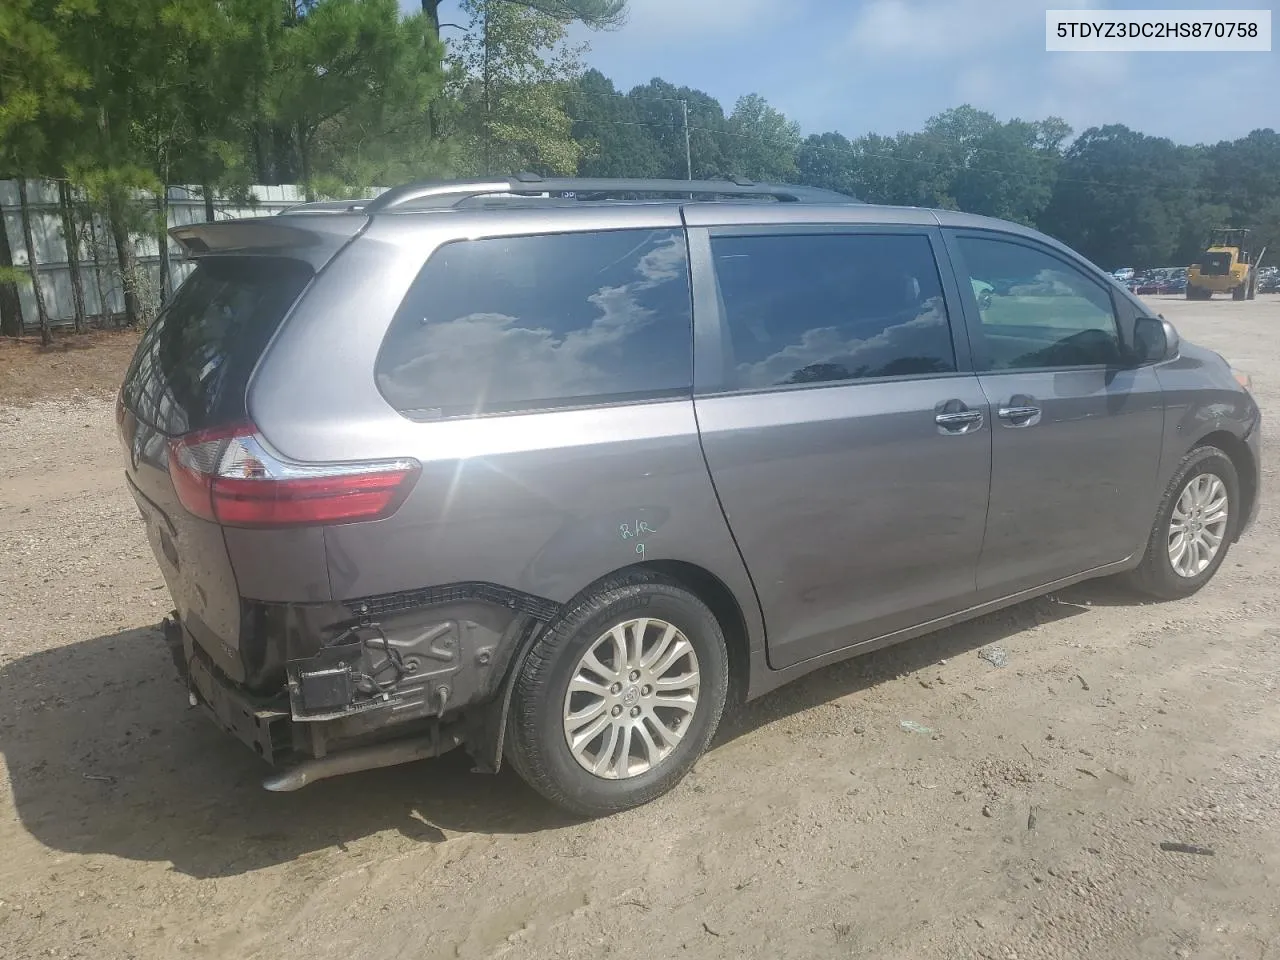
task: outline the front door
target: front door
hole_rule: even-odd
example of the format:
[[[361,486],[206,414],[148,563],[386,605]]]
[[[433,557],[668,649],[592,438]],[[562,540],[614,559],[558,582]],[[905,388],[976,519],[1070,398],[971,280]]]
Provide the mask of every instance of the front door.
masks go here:
[[[723,510],[752,578],[767,622],[769,663],[777,669],[961,609],[972,603],[988,499],[991,431],[989,407],[976,377],[967,369],[967,348],[957,313],[954,281],[941,279],[934,252],[942,237],[927,228],[840,228],[840,232],[791,232],[756,227],[692,230],[699,331],[695,404],[704,451]]]
[[[1011,594],[1122,560],[1144,547],[1152,522],[1164,416],[1162,392],[1153,368],[1128,366],[1111,289],[1101,280],[1046,245],[1004,234],[956,231],[947,239],[966,300],[975,362],[981,385],[993,408],[991,499],[984,545],[978,568],[978,589],[982,600]]]

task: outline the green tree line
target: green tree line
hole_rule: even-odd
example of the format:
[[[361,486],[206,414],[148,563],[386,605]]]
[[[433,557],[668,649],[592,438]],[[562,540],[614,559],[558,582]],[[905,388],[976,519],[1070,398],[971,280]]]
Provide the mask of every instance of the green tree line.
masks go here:
[[[1086,129],[1077,135],[1061,118],[1004,121],[965,104],[930,118],[920,131],[847,137],[835,131],[801,136],[798,127],[757,95],[742,97],[728,113],[711,95],[656,79],[623,94],[599,71],[587,71],[568,97],[575,120],[573,134],[584,149],[579,171],[593,175],[684,177],[738,176],[787,181],[833,189],[869,202],[957,209],[1024,223],[1054,235],[1107,268],[1182,265],[1195,261],[1213,227],[1228,225],[1253,228],[1256,249],[1268,244],[1280,258],[1280,133],[1259,128],[1241,138],[1210,145],[1181,145],[1116,124]],[[684,151],[684,109],[688,109],[691,163]]]
[[[625,92],[583,62],[585,48],[568,40],[572,22],[607,28],[624,20],[626,0],[462,0],[459,23],[441,23],[438,0],[421,0],[421,11],[405,17],[396,0],[6,0],[0,7],[0,177],[57,182],[63,236],[84,238],[86,227],[102,221],[124,291],[126,323],[146,319],[138,292],[134,237],[151,234],[165,248],[165,184],[199,184],[212,218],[214,196],[245,197],[251,184],[300,183],[311,197],[351,196],[411,179],[534,171],[555,174],[781,180],[831,188],[873,202],[956,208],[1024,222],[1061,238],[1106,267],[1190,263],[1214,225],[1251,226],[1260,243],[1280,244],[1280,135],[1268,128],[1219,144],[1186,146],[1113,124],[1076,133],[1060,118],[1005,121],[965,105],[932,117],[920,131],[847,137],[834,131],[809,135],[759,95],[743,96],[729,109],[703,91],[656,79]],[[16,283],[35,279],[14,269],[7,241],[0,244],[0,322],[15,333]],[[85,321],[76,243],[68,244],[78,325]],[[49,326],[39,282],[33,288],[42,331]],[[167,257],[161,257],[160,300],[168,294]]]

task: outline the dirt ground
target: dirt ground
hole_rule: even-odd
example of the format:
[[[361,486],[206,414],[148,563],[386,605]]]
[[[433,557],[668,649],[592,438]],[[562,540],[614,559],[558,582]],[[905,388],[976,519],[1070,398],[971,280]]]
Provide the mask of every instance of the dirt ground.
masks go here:
[[[0,338],[0,406],[26,405],[44,400],[87,399],[113,396],[138,341],[139,331],[128,329],[90,331],[82,334],[57,331],[53,344],[42,346],[38,337]]]
[[[84,399],[0,408],[0,857],[0,956],[114,958],[435,958],[872,957],[882,960],[1147,957],[1280,960],[1280,614],[1278,517],[1273,500],[1207,590],[1185,602],[1139,606],[1106,584],[1091,584],[818,673],[737,712],[685,785],[651,806],[603,821],[576,824],[551,811],[507,771],[495,778],[471,774],[464,756],[354,776],[279,796],[261,791],[259,762],[188,707],[156,628],[169,606],[119,469],[109,401]],[[1265,413],[1280,414],[1280,298],[1252,302],[1153,300],[1182,331],[1251,371]],[[1272,441],[1264,468],[1273,491],[1280,448]],[[991,643],[1008,651],[1004,668],[978,656]],[[1200,852],[1166,852],[1164,842],[1194,845]],[[907,732],[903,720],[926,725],[935,735]]]

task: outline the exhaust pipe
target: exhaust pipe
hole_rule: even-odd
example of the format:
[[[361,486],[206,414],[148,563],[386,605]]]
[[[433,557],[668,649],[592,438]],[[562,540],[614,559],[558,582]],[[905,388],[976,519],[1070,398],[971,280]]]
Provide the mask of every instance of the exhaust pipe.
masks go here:
[[[359,748],[304,762],[274,774],[263,781],[263,788],[273,792],[291,792],[299,790],[313,782],[351,773],[397,765],[436,757],[462,744],[462,737],[447,733],[428,738],[399,741]]]

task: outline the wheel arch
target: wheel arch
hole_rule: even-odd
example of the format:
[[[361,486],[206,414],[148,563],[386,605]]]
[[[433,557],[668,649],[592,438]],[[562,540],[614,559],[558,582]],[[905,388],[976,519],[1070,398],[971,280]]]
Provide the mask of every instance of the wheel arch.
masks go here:
[[[1252,452],[1246,442],[1227,430],[1216,430],[1200,438],[1191,448],[1215,447],[1222,450],[1230,459],[1236,470],[1242,502],[1241,508],[1237,513],[1237,517],[1244,518],[1249,516],[1259,492],[1257,488],[1257,472]],[[1240,527],[1237,523],[1236,538],[1240,535]]]
[[[591,593],[607,582],[650,574],[656,574],[687,589],[710,608],[721,628],[726,644],[730,673],[727,703],[740,703],[745,699],[749,684],[751,664],[751,639],[745,613],[740,601],[724,580],[705,567],[690,562],[668,559],[660,559],[628,565],[601,576],[585,587],[565,607],[572,607],[579,599]]]

